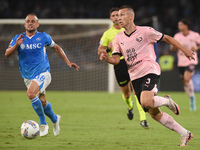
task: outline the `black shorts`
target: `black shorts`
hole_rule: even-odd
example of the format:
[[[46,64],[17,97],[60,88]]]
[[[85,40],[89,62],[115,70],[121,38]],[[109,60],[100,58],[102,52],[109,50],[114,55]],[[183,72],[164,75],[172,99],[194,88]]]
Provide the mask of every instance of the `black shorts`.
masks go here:
[[[185,71],[190,71],[188,72],[194,73],[195,71],[195,65],[190,65],[186,67],[179,67],[179,73],[181,78],[183,78]]]
[[[129,82],[130,81],[130,77],[129,76],[127,64],[126,65],[125,59],[121,59],[119,64],[115,65],[114,66],[115,75],[119,86],[122,87],[126,86]]]
[[[153,91],[155,94],[155,96],[158,90],[157,87],[159,83],[160,77],[160,75],[152,74],[149,74],[145,75],[145,76],[138,79],[132,81],[132,84],[135,91],[135,93],[137,97],[140,104],[141,104],[140,100],[141,92],[144,91]],[[149,110],[145,108],[144,107],[144,111],[146,112]]]

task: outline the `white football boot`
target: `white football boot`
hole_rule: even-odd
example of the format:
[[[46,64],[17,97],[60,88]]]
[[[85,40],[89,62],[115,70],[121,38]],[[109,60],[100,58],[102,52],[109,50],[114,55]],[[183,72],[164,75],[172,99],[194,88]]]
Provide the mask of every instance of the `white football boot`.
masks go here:
[[[59,124],[61,117],[60,115],[57,115],[57,122],[55,123],[53,123],[53,131],[55,136],[58,136],[60,131],[60,128]]]
[[[49,126],[47,125],[41,125],[40,128],[40,134],[41,138],[42,136],[46,136],[48,133]]]

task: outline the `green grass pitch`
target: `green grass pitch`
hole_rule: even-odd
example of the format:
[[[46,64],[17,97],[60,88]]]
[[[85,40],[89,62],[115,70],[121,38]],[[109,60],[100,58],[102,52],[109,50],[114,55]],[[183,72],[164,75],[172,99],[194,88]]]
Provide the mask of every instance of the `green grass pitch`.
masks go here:
[[[47,122],[49,125],[49,134],[45,137],[38,137],[32,140],[28,140],[22,137],[20,133],[20,127],[23,122],[27,120],[33,120],[39,123],[39,119],[32,108],[31,104],[26,95],[26,91],[0,91],[0,149],[16,149],[23,150],[27,149],[48,150],[63,150],[61,149],[70,150],[127,150],[131,149],[136,150],[175,150],[179,149],[188,150],[200,150],[200,94],[196,93],[197,107],[197,112],[190,112],[189,107],[189,101],[185,93],[181,92],[161,92],[157,95],[163,96],[166,94],[170,94],[173,99],[179,104],[182,113],[178,116],[175,116],[172,112],[165,107],[161,109],[169,114],[178,122],[193,133],[194,137],[189,143],[187,147],[179,147],[176,145],[180,144],[180,136],[176,133],[165,128],[163,126],[156,122],[147,114],[147,119],[151,129],[144,129],[140,126],[140,122],[137,108],[134,105],[134,119],[131,121],[127,119],[125,102],[121,99],[121,93],[109,94],[105,92],[59,92],[47,91],[47,100],[52,104],[54,112],[61,115],[61,121],[60,123],[61,131],[58,137],[54,137],[51,122],[49,118],[47,118]]]

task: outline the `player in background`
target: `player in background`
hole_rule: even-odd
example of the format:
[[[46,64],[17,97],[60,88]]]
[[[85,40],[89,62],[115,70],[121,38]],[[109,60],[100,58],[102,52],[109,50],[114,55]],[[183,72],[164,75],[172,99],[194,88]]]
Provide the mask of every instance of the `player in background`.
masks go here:
[[[181,138],[181,144],[178,146],[186,146],[189,140],[193,137],[192,133],[184,128],[174,120],[171,116],[166,113],[161,111],[160,108],[161,106],[165,106],[169,108],[174,114],[179,115],[180,111],[179,106],[167,95],[164,97],[157,96],[157,87],[160,77],[161,72],[159,64],[156,61],[156,57],[154,49],[153,43],[158,42],[161,40],[170,44],[176,47],[184,52],[188,59],[194,59],[194,53],[188,49],[183,46],[173,38],[167,35],[165,35],[157,31],[150,27],[135,26],[134,21],[135,14],[133,8],[130,6],[122,6],[119,11],[119,24],[126,30],[123,32],[121,32],[116,35],[113,41],[113,56],[109,57],[105,50],[101,52],[100,59],[108,62],[115,65],[120,62],[120,57],[123,55],[126,61],[128,68],[130,77],[136,94],[138,99],[145,111],[148,111],[152,118],[164,126],[180,134]]]
[[[189,20],[185,19],[181,19],[178,23],[178,28],[180,32],[176,33],[174,36],[174,38],[178,41],[185,47],[188,49],[192,50],[194,53],[195,60],[188,60],[187,58],[181,50],[173,46],[171,46],[171,51],[177,51],[178,62],[177,67],[178,65],[179,69],[180,76],[183,81],[184,89],[187,95],[189,96],[190,100],[190,109],[191,111],[195,111],[196,109],[196,103],[194,89],[193,82],[191,79],[195,72],[195,67],[198,63],[197,52],[200,48],[200,46],[197,45],[200,44],[200,37],[199,33],[193,31],[189,29]]]
[[[123,56],[121,56],[120,59],[120,63],[116,65],[114,65],[114,70],[117,81],[123,94],[122,93],[122,97],[126,103],[128,108],[127,111],[127,115],[130,120],[134,119],[133,118],[134,113],[133,110],[133,101],[131,101],[131,96],[130,79],[127,66]],[[119,8],[115,7],[112,7],[110,11],[110,19],[113,23],[113,24],[112,28],[111,28],[104,32],[104,33],[101,39],[99,48],[98,49],[99,53],[102,50],[106,50],[110,57],[111,55],[112,57],[112,42],[116,34],[123,31],[125,29],[120,27],[118,20],[118,14]],[[137,97],[135,96],[137,106],[140,116],[140,125],[145,128],[149,128],[149,126],[146,120],[146,114],[139,103]]]
[[[14,37],[10,43],[9,47],[6,49],[5,56],[8,57],[16,51],[18,52],[19,67],[21,74],[24,79],[24,82],[27,88],[27,95],[31,102],[33,108],[39,117],[40,121],[40,136],[44,136],[48,134],[49,127],[46,122],[45,115],[47,115],[51,120],[53,124],[53,131],[55,136],[59,135],[60,129],[59,124],[61,117],[53,112],[51,104],[46,100],[45,93],[45,89],[47,88],[51,81],[50,67],[48,58],[45,46],[50,46],[48,47],[53,48],[60,58],[70,67],[74,67],[78,72],[79,66],[69,61],[62,48],[55,43],[52,39],[51,36],[44,32],[38,32],[37,29],[39,26],[38,17],[33,13],[26,16],[24,25],[26,32],[22,33],[23,34],[18,34]]]

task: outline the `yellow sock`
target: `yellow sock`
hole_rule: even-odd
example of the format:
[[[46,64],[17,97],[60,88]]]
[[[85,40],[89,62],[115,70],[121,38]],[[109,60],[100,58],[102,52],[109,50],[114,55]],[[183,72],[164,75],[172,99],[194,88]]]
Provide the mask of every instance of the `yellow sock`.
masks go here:
[[[122,94],[122,98],[123,98],[127,105],[128,109],[132,109],[133,107],[133,105],[131,101],[131,97],[130,96],[127,100],[124,96],[124,94]]]
[[[146,114],[140,104],[138,100],[136,95],[135,94],[136,103],[139,113],[140,117],[140,121],[145,120],[146,120]]]

